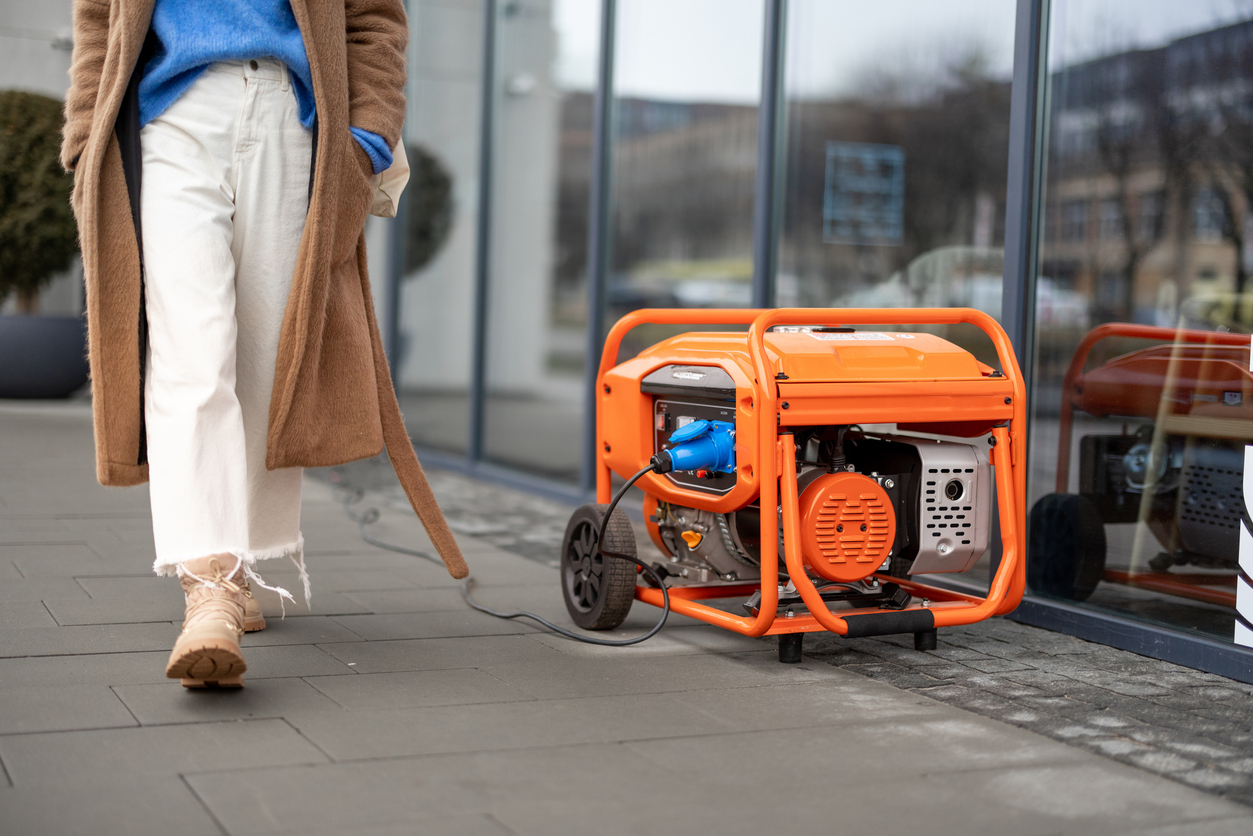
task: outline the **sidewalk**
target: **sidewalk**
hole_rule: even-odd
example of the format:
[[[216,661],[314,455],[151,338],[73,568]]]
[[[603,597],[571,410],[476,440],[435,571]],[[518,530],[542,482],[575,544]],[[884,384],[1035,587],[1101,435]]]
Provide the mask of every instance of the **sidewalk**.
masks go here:
[[[363,543],[320,473],[306,478],[304,529],[314,593],[312,613],[290,605],[285,621],[267,599],[268,630],[246,636],[247,686],[242,692],[188,692],[162,674],[183,610],[177,584],[153,576],[146,488],[107,490],[94,483],[90,418],[84,404],[0,406],[0,834],[445,834],[898,833],[902,832],[1248,834],[1253,826],[1253,688],[1002,620],[964,630],[943,631],[938,652],[919,655],[905,642],[810,637],[802,665],[780,665],[772,641],[749,639],[679,618],[648,643],[625,649],[583,645],[468,610],[442,568]],[[476,594],[486,605],[533,609],[566,624],[552,561],[569,508],[451,474],[433,473],[434,482],[479,584]],[[429,547],[415,518],[368,462],[344,474],[379,488],[368,498],[384,512],[372,535],[416,548]],[[297,589],[291,565],[261,565],[266,580]],[[620,634],[646,630],[657,611],[637,605]]]

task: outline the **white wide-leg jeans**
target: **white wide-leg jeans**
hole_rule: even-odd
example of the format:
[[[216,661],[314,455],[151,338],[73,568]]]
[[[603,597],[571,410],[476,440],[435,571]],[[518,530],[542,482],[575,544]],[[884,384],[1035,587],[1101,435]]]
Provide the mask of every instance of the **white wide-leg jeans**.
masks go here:
[[[157,574],[172,576],[183,561],[214,554],[232,553],[251,569],[259,559],[292,557],[304,579],[300,512],[302,469],[265,469],[267,425],[279,335],[306,216],[311,158],[311,134],[300,123],[286,66],[271,60],[214,63],[167,111],[142,129],[141,211],[145,289],[149,339],[145,383],[145,419]]]

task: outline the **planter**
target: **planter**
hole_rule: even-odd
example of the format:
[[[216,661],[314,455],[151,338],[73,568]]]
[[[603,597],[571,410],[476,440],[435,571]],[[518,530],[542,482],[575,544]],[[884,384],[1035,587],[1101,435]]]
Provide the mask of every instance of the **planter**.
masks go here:
[[[86,384],[88,377],[88,364],[86,356],[86,322],[80,317],[26,316],[0,316],[0,398],[46,399],[65,398]]]

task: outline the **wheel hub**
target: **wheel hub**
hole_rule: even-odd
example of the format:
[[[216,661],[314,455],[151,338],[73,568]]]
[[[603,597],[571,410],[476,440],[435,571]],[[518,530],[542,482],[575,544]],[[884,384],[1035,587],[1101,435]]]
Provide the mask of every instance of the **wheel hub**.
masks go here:
[[[597,603],[601,578],[594,560],[598,536],[596,529],[590,524],[585,524],[580,527],[572,541],[567,556],[571,567],[573,599],[581,610],[591,610]]]

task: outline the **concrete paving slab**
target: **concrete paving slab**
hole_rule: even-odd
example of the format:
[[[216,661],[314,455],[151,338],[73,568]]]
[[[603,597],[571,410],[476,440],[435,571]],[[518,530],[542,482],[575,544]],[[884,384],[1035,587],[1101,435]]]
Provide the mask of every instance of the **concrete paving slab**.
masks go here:
[[[266,615],[267,626],[265,630],[246,634],[241,640],[241,645],[245,648],[264,646],[295,645],[308,645],[337,642],[354,642],[363,640],[361,636],[329,617],[325,616],[305,616],[286,619],[272,615]]]
[[[518,585],[557,586],[555,570],[548,566],[520,559],[515,555],[503,553],[491,546],[483,547],[471,541],[463,551],[477,585],[484,587]],[[419,559],[409,558],[413,562],[407,566],[395,566],[392,570],[424,587],[459,587],[463,581],[452,578],[441,567]]]
[[[452,812],[494,816],[516,808],[565,808],[564,815],[571,816],[610,797],[647,799],[644,805],[673,803],[674,798],[694,799],[688,792],[658,791],[658,779],[671,779],[677,776],[660,776],[647,760],[619,747],[560,747],[351,763],[338,763],[311,768],[283,768],[244,772],[188,775],[187,780],[231,834],[303,833],[320,827],[330,831],[348,832],[397,820],[410,822],[411,832],[427,833],[427,822]],[[594,827],[583,835],[602,832]],[[684,823],[690,833],[694,820]]]
[[[608,647],[581,643],[550,633],[540,632],[533,635],[533,640],[543,643],[567,655],[589,658],[612,658],[649,657],[668,655],[696,655],[708,653],[747,652],[777,652],[777,641],[772,638],[751,638],[707,625],[668,627],[647,642],[624,647]],[[621,627],[614,630],[599,632],[598,636],[617,639],[639,635],[643,627],[650,626],[649,622],[636,623],[631,620],[639,616],[633,609],[631,618]],[[651,616],[654,608],[640,608]]]
[[[324,550],[315,549],[307,540],[305,554],[306,568],[311,577],[326,572],[353,571],[390,571],[399,572],[403,578],[406,573],[417,567],[433,575],[440,570],[425,561],[408,556],[389,552],[367,545],[365,551],[359,554],[328,549]],[[442,572],[444,577],[448,577],[446,572]]]
[[[145,652],[36,656],[0,659],[0,692],[13,688],[27,687],[73,685],[114,685],[139,684],[165,681],[164,667],[169,654],[167,650]]]
[[[430,670],[478,667],[513,663],[524,664],[563,658],[556,650],[521,635],[494,636],[337,643],[320,646],[324,651],[359,673]]]
[[[246,653],[247,677],[250,682],[257,679],[336,675],[356,673],[356,667],[346,665],[324,650],[311,645],[301,645],[287,646],[278,645],[274,646],[250,646]],[[328,645],[335,648],[340,645]]]
[[[40,628],[0,629],[0,658],[27,656],[62,655],[75,655],[87,653],[113,653],[152,650],[171,650],[178,631],[169,624],[154,623],[150,624],[125,624]]]
[[[1047,764],[1004,771],[994,770],[928,776],[927,783],[937,797],[944,795],[968,799],[970,809],[995,811],[998,819],[1035,820],[1060,832],[1108,833],[1113,832],[1136,832],[1143,827],[1241,816],[1253,830],[1253,817],[1247,809],[1230,802],[1209,803],[1208,799],[1166,779],[1158,779],[1147,796],[1142,772],[1115,762],[1105,760],[1075,764]]]
[[[535,699],[531,695],[487,673],[473,669],[450,669],[425,671],[310,677],[306,681],[345,709],[354,711],[521,701]]]
[[[204,722],[162,726],[68,732],[0,737],[0,753],[15,787],[43,784],[67,784],[109,774],[134,776],[171,774],[203,770],[235,770],[286,765],[325,763],[327,758],[283,720],[257,720],[242,722]]]
[[[314,577],[313,592],[316,599],[325,593],[347,593],[380,590],[393,590],[398,591],[414,588],[413,584],[396,573],[386,570],[360,570],[328,571],[319,567]],[[299,576],[291,570],[291,563],[281,564],[283,571],[272,570],[268,564],[262,564],[259,569],[268,584],[282,586],[294,592],[300,588]]]
[[[821,681],[840,682],[845,680],[817,666],[781,665],[771,654],[746,654],[736,657],[718,654],[699,656],[667,656],[623,660],[561,656],[522,663],[499,665],[479,663],[478,667],[494,677],[538,698],[551,699],[604,696],[619,694],[667,693],[795,684]]]
[[[0,609],[0,629],[40,627],[56,627],[57,623],[41,600],[25,601],[7,601]]]
[[[488,814],[473,814],[421,818],[420,831],[423,836],[514,836],[510,831]],[[415,824],[411,818],[397,823],[361,827],[353,825],[351,829],[354,836],[414,836]],[[345,831],[340,828],[315,828],[301,831],[302,836],[341,836]]]
[[[105,559],[83,543],[55,543],[57,544],[0,545],[0,562],[12,562],[24,578],[71,578],[78,575],[106,575],[135,574],[151,568],[151,558],[132,556],[127,560]]]
[[[85,544],[70,532],[61,526],[59,521],[53,520],[32,522],[47,523],[54,527],[39,525],[35,526],[25,525],[26,520],[22,518],[7,518],[0,513],[0,545],[15,547],[45,545]]]
[[[283,600],[280,604],[280,594],[253,585],[253,596],[261,606],[267,620],[271,617],[278,618],[285,609],[287,617],[328,616],[362,614],[367,614],[371,612],[369,608],[357,602],[346,594],[323,590],[319,587],[314,587],[311,602],[307,604],[304,597],[302,586],[298,578],[292,577],[289,584],[277,584],[293,595],[294,601]],[[264,580],[268,585],[275,586],[275,581],[263,575]]]
[[[367,608],[369,612],[380,614],[434,612],[463,612],[466,606],[456,587],[444,587],[420,589],[413,587],[402,589],[390,589],[346,593],[349,598]],[[525,586],[509,586],[511,609],[531,609],[537,600],[547,604],[547,589]],[[476,599],[482,598],[476,589]]]
[[[503,620],[466,609],[454,612],[336,616],[333,620],[368,641],[420,638],[442,638],[535,633],[537,628],[516,620]]]
[[[271,678],[255,679],[245,673],[246,688],[196,691],[183,688],[177,681],[169,680],[162,684],[119,686],[114,689],[118,697],[141,724],[147,726],[181,723],[203,723],[233,720],[253,720],[322,711],[342,711],[341,707],[300,678]]]
[[[8,834],[52,834],[66,836],[220,836],[222,830],[191,790],[177,775],[146,775],[141,777],[123,777],[107,780],[96,776],[90,780],[22,786],[4,790],[0,795],[0,832]]]
[[[1145,836],[1248,836],[1251,824],[1248,817],[1239,817],[1200,821],[1191,821],[1185,824],[1173,824],[1160,827],[1135,827],[1127,831]]]
[[[117,599],[134,600],[174,600],[181,603],[184,598],[177,579],[159,577],[148,571],[138,575],[114,577],[82,577],[77,579],[77,583],[93,600],[113,600]]]
[[[625,744],[664,769],[680,774],[702,771],[701,765],[743,762],[771,763],[771,778],[782,786],[802,784],[818,773],[831,786],[857,784],[877,776],[885,781],[896,775],[895,787],[902,778],[1035,764],[1080,761],[1084,758],[1072,748],[1044,737],[999,725],[944,706],[923,707],[885,720],[858,722],[850,705],[843,713],[843,723],[805,723],[800,718],[811,712],[805,707],[795,714],[776,706],[776,724],[792,720],[791,727],[719,735],[694,747],[688,738],[641,740]],[[732,770],[705,769],[701,782],[720,793],[743,785],[743,777]]]
[[[55,598],[45,599],[44,603],[55,618],[54,624],[63,626],[121,624],[181,621],[185,610],[181,594],[172,600],[167,595],[161,598],[149,597],[92,599],[63,599]]]
[[[705,792],[698,778],[683,783],[693,797],[644,804],[638,798],[589,801],[578,805],[565,801],[498,811],[493,815],[518,836],[575,836],[592,832],[613,836],[644,834],[682,834],[691,832],[749,834],[777,832],[848,834],[852,836],[924,832],[969,834],[973,836],[1056,836],[1062,834],[1106,834],[1133,831],[1119,830],[1118,800],[1096,813],[1081,817],[1027,813],[1002,807],[985,793],[954,796],[926,779],[915,782],[884,776],[879,784],[861,782],[836,788],[816,781],[792,792],[771,793],[761,790],[728,797]],[[1186,820],[1185,829],[1202,822]],[[884,790],[882,781],[891,781],[891,789]],[[1157,810],[1170,809],[1175,805],[1161,804]]]
[[[139,724],[108,685],[59,684],[48,686],[8,687],[0,691],[0,735],[7,734],[134,726]]]
[[[723,721],[703,711],[692,699],[676,700],[667,695],[641,695],[579,700],[545,700],[458,706],[351,712],[288,717],[304,736],[337,761],[433,754],[609,742],[656,736],[718,734],[729,730]],[[646,725],[639,722],[641,716],[650,718]]]
[[[298,722],[302,732],[336,759],[400,756],[443,752],[616,741],[682,735],[717,734],[733,730],[790,728],[892,719],[936,712],[940,704],[851,676],[843,682],[653,694],[629,695],[461,707],[457,709],[434,708],[390,711],[360,711],[331,723],[317,716]],[[638,723],[640,717],[650,718],[647,724]]]
[[[7,567],[13,576],[6,576],[0,584],[0,604],[18,601],[38,601],[50,598],[66,599],[71,598],[86,599],[87,595],[73,578],[23,578],[19,576],[15,567],[10,563],[0,563],[0,572]]]

